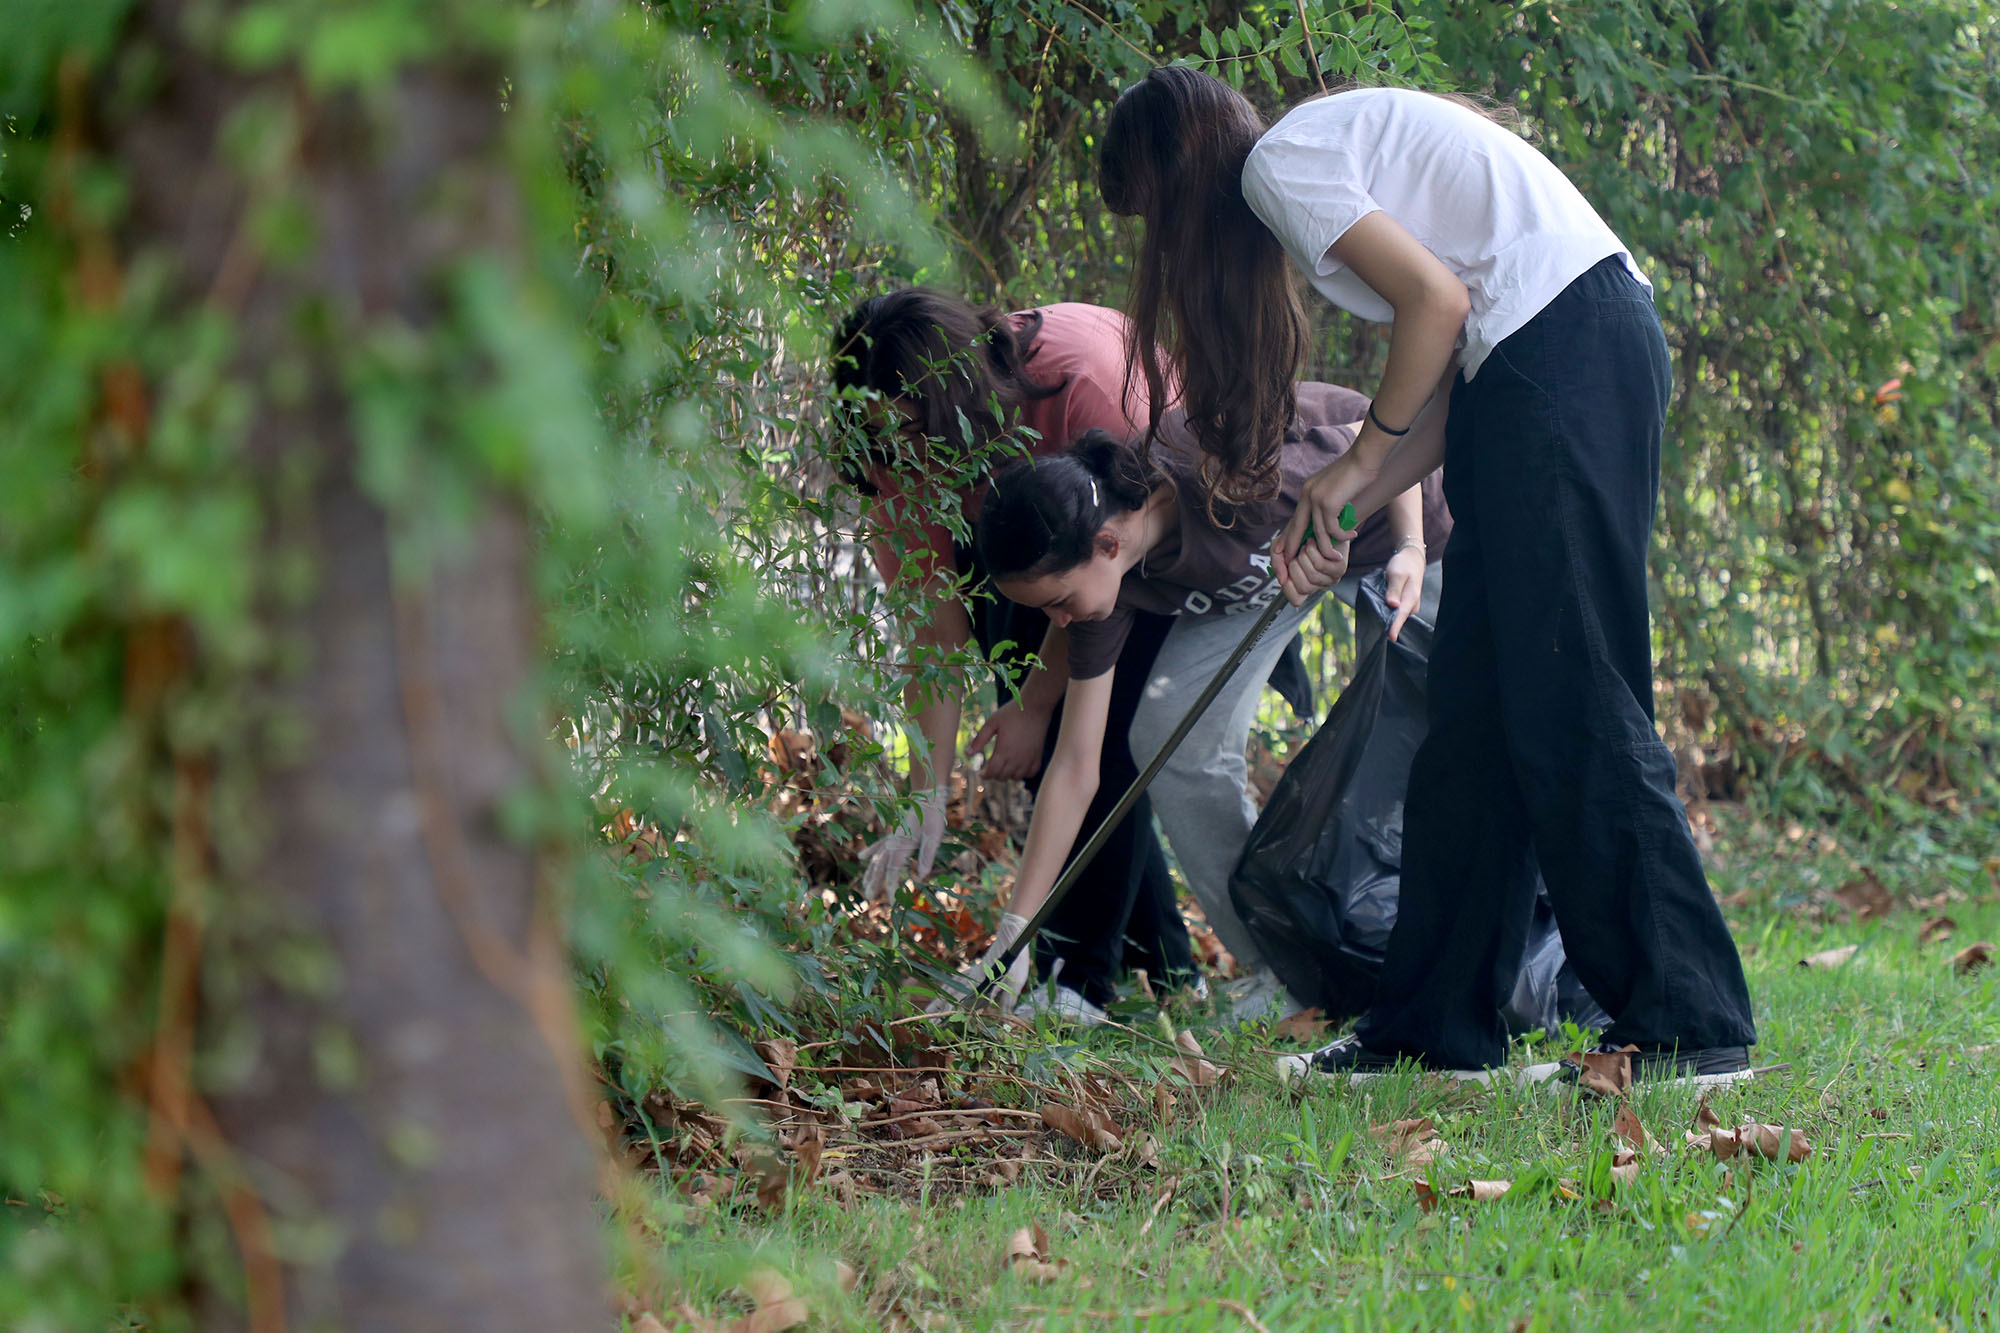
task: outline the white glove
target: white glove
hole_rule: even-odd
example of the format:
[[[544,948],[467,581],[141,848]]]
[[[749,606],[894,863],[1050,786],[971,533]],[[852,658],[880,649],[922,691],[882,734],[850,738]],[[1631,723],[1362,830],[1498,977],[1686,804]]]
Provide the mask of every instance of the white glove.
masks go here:
[[[1007,911],[1002,915],[996,927],[993,941],[980,959],[961,970],[953,987],[959,998],[970,998],[978,986],[994,968],[1007,948],[1020,938],[1028,923],[1025,917]],[[1015,1000],[1026,990],[1030,973],[1032,950],[1032,946],[1022,949],[1000,981],[989,994],[989,998],[1004,1012],[1011,1011]],[[926,1008],[933,1014],[947,1011],[954,1006],[953,998],[941,997]]]
[[[917,859],[916,876],[921,879],[931,874],[945,828],[947,789],[941,785],[933,788],[916,806],[904,810],[896,830],[864,849],[859,859],[864,866],[862,881],[863,897],[870,902],[880,902],[892,897],[914,853]]]

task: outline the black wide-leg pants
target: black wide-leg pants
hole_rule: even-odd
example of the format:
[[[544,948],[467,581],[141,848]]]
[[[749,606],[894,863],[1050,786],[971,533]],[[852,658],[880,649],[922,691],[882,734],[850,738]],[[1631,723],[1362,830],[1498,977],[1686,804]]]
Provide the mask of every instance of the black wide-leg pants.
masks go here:
[[[1586,272],[1451,390],[1444,487],[1456,524],[1448,544],[1429,682],[1430,733],[1414,760],[1406,804],[1400,912],[1388,947],[1376,1003],[1356,1027],[1364,1046],[1449,1067],[1482,1068],[1503,1063],[1506,1036],[1499,1014],[1528,935],[1536,864],[1547,883],[1567,955],[1584,985],[1614,1019],[1607,1040],[1694,1048],[1751,1044],[1756,1038],[1740,960],[1707,883],[1677,795],[1673,759],[1654,729],[1646,567],[1669,377],[1667,345],[1648,293],[1613,257]]]

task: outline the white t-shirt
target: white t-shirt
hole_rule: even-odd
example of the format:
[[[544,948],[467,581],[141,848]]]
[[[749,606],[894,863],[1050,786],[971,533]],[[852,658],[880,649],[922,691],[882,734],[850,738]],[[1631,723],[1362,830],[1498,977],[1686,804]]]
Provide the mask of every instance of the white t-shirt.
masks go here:
[[[1573,280],[1609,255],[1619,255],[1640,284],[1651,287],[1625,247],[1560,170],[1518,136],[1459,104],[1409,89],[1357,89],[1302,104],[1284,117],[1255,144],[1243,169],[1242,186],[1247,202],[1325,298],[1367,320],[1388,323],[1395,314],[1390,304],[1327,251],[1356,221],[1378,209],[1400,224],[1459,277],[1471,294],[1460,362],[1470,380],[1496,344],[1529,321]]]

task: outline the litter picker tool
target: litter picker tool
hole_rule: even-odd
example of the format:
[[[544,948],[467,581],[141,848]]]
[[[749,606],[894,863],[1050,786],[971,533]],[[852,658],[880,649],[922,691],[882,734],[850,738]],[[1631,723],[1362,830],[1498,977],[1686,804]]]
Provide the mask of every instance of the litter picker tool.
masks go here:
[[[1285,599],[1277,593],[1202,691],[1183,718],[1084,845],[1075,854],[1023,930],[974,986],[971,999],[986,998],[1026,949],[1125,816],[1252,649],[1267,633]],[[1352,504],[1346,504],[1338,516],[1342,529],[1353,530],[1355,514]],[[1313,536],[1309,523],[1304,538]]]

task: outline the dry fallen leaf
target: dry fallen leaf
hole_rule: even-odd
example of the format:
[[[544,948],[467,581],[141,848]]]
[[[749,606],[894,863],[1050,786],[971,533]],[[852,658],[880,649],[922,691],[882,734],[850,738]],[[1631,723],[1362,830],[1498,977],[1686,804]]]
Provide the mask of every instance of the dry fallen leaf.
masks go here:
[[[1427,1118],[1402,1120],[1370,1126],[1369,1132],[1393,1159],[1408,1165],[1427,1164],[1448,1153],[1449,1147],[1438,1134],[1432,1121]]]
[[[1512,1182],[1505,1180],[1470,1180],[1466,1185],[1455,1188],[1449,1192],[1450,1197],[1459,1198],[1468,1198],[1478,1201],[1490,1201],[1504,1196],[1512,1188]]]
[[[790,1283],[781,1275],[770,1269],[759,1269],[748,1276],[740,1286],[754,1303],[753,1311],[730,1325],[730,1333],[778,1333],[804,1322],[810,1316],[805,1303],[793,1295]]]
[[[1695,1118],[1697,1128],[1705,1128],[1718,1126],[1722,1123],[1710,1107],[1707,1091],[1699,1095]]]
[[[825,1146],[825,1132],[819,1125],[810,1125],[798,1130],[793,1142],[801,1183],[810,1184],[818,1179]]]
[[[1954,934],[1957,928],[1957,921],[1948,915],[1940,914],[1925,921],[1918,931],[1917,940],[1920,945],[1928,945],[1944,939]]]
[[[1273,1032],[1275,1036],[1297,1042],[1317,1044],[1330,1027],[1321,1009],[1310,1007],[1297,1014],[1282,1020],[1274,1026]]]
[[[649,1312],[643,1312],[631,1321],[631,1333],[667,1333],[665,1327],[658,1318]]]
[[[776,1153],[765,1147],[759,1146],[750,1150],[742,1162],[743,1168],[755,1177],[757,1203],[768,1210],[776,1210],[782,1205],[790,1177],[789,1167]]]
[[[1512,1188],[1512,1182],[1504,1180],[1472,1180],[1446,1191],[1444,1197],[1480,1201],[1491,1201],[1502,1197]],[[1426,1212],[1435,1210],[1439,1196],[1433,1187],[1426,1181],[1419,1179],[1412,1182],[1419,1206]]]
[[[1858,951],[1860,945],[1855,944],[1818,951],[1800,960],[1799,966],[1810,968],[1831,968],[1845,965]]]
[[[1195,1087],[1206,1087],[1219,1082],[1223,1076],[1223,1070],[1205,1059],[1203,1050],[1191,1032],[1184,1029],[1177,1034],[1175,1044],[1181,1055],[1173,1061],[1173,1067]]]
[[[1614,1153],[1610,1174],[1613,1181],[1618,1184],[1631,1184],[1636,1180],[1640,1165],[1638,1153],[1628,1150],[1621,1150]]]
[[[1018,1229],[1011,1235],[1006,1247],[1004,1263],[1013,1274],[1029,1282],[1044,1283],[1055,1281],[1068,1266],[1068,1260],[1051,1260],[1048,1238],[1038,1222],[1031,1226]]]
[[[1631,1086],[1631,1053],[1637,1050],[1636,1046],[1629,1044],[1615,1052],[1590,1052],[1572,1051],[1565,1059],[1581,1068],[1580,1084],[1585,1090],[1604,1096],[1617,1097]]]
[[[835,1260],[835,1270],[837,1283],[843,1292],[852,1293],[858,1286],[860,1275],[856,1268],[842,1260]]]
[[[1635,1150],[1640,1151],[1650,1150],[1657,1154],[1664,1154],[1667,1150],[1652,1139],[1628,1102],[1621,1101],[1612,1128],[1614,1135]]]
[[[1995,947],[1992,943],[1983,941],[1971,945],[1959,951],[1952,959],[1952,966],[1954,973],[1960,976],[1966,976],[1992,963],[1994,955]]]
[[[787,1038],[775,1037],[755,1042],[755,1050],[771,1070],[776,1086],[783,1088],[787,1085],[796,1065],[798,1047],[796,1042]]]
[[[1729,1130],[1718,1126],[1698,1135],[1691,1133],[1687,1136],[1686,1145],[1700,1151],[1708,1151],[1720,1160],[1730,1160],[1741,1153],[1774,1161],[1803,1162],[1813,1152],[1810,1143],[1801,1131],[1764,1123],[1748,1123]]]
[[[1045,1124],[1077,1142],[1102,1152],[1111,1152],[1121,1146],[1122,1139],[1115,1126],[1104,1112],[1093,1110],[1082,1110],[1053,1103],[1044,1103],[1040,1109],[1040,1116]]]
[[[1153,1098],[1155,1118],[1161,1128],[1167,1128],[1175,1122],[1177,1105],[1175,1097],[1165,1082],[1156,1085]]]
[[[1864,870],[1862,877],[1848,882],[1834,892],[1833,897],[1852,912],[1857,919],[1867,920],[1887,916],[1893,905],[1893,898],[1871,870]]]

